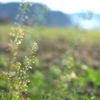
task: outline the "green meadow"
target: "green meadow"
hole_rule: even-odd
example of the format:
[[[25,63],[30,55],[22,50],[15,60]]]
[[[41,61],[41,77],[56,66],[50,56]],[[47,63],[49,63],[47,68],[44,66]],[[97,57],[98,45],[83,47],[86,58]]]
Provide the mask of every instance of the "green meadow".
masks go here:
[[[34,49],[37,49],[34,59],[34,64],[32,64],[32,69],[28,71],[29,78],[30,82],[28,86],[26,94],[28,99],[20,99],[16,98],[13,100],[99,100],[100,98],[100,46],[100,30],[89,30],[73,28],[67,28],[47,27],[32,27],[26,26],[23,28],[25,34],[21,45],[19,45],[17,59],[17,61],[22,63],[22,68],[24,65],[23,66],[23,61],[24,57],[28,55],[29,50],[28,49],[32,47],[33,42],[36,42],[38,46]],[[13,30],[13,25],[8,25],[4,24],[6,25],[0,25],[0,72],[2,72],[2,70],[6,70],[6,69],[9,65],[8,61],[9,55],[10,53],[8,49],[8,45],[10,41],[10,35],[12,28]],[[2,79],[2,75],[0,73],[0,90],[6,93],[9,91],[4,91],[5,88],[7,83]],[[0,92],[0,98],[3,98],[5,95]],[[71,49],[72,51],[73,49],[72,54],[68,53]],[[5,99],[0,99],[1,100],[8,100],[6,96]],[[13,99],[8,99],[11,100]]]

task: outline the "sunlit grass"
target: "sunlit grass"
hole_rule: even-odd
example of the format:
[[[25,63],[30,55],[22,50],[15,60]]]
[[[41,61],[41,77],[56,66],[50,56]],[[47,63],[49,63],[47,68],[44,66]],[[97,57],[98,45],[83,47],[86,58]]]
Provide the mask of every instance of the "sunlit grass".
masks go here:
[[[32,27],[27,27],[29,26],[25,27],[25,29],[26,33],[31,35],[37,38],[38,41],[41,37],[42,38],[45,39],[49,41],[50,40],[55,40],[59,38],[59,37],[63,37],[61,38],[66,39],[71,40],[74,36],[75,35],[78,33],[74,31],[76,30],[71,28],[70,29],[66,28],[61,28],[47,27],[34,27],[36,28]],[[85,41],[87,41],[91,43],[98,42],[100,41],[100,30],[92,30],[84,32],[85,33],[81,35],[87,40]],[[9,40],[9,32],[10,32],[12,27],[14,26],[10,25],[0,25],[0,41],[1,43],[5,41],[6,39],[6,41]]]
[[[88,100],[96,100],[92,98],[94,98],[98,99],[100,97],[99,94],[100,92],[96,91],[100,84],[100,80],[99,76],[100,70],[98,66],[98,70],[95,70],[91,65],[87,66],[79,61],[74,60],[74,57],[70,56],[64,58],[64,62],[66,59],[67,63],[63,65],[62,60],[63,62],[63,55],[67,55],[65,53],[65,48],[70,49],[70,44],[75,42],[74,40],[77,36],[78,38],[76,39],[83,39],[85,42],[82,42],[78,41],[82,47],[82,43],[83,43],[87,49],[87,45],[90,45],[90,49],[94,49],[91,45],[95,44],[100,42],[99,35],[100,30],[82,31],[78,30],[74,28],[72,29],[64,28],[44,27],[31,27],[25,26],[23,31],[20,31],[20,28],[15,28],[15,33],[21,33],[20,36],[25,30],[25,36],[23,40],[23,41],[19,38],[17,42],[13,46],[19,45],[21,41],[24,43],[19,46],[17,56],[16,55],[13,57],[17,57],[18,61],[22,62],[20,63],[15,64],[16,68],[21,68],[20,64],[22,63],[22,66],[25,62],[26,67],[28,63],[29,68],[34,68],[29,72],[26,74],[31,76],[29,79],[24,81],[27,82],[32,79],[32,81],[29,85],[28,90],[31,99],[43,100],[49,98],[48,100],[64,100],[65,96],[67,99],[71,98],[71,100],[76,100],[80,98],[82,98]],[[4,67],[0,69],[6,69],[8,67],[6,63],[9,63],[8,60],[6,62],[7,56],[8,58],[7,54],[2,51],[2,47],[4,46],[3,43],[8,44],[8,41],[10,41],[9,33],[13,27],[12,25],[0,25],[0,44],[1,48],[0,61],[0,67],[2,66]],[[39,46],[39,49],[37,53],[36,57],[32,56],[33,58],[30,57],[28,59],[27,56],[24,63],[23,62],[23,57],[27,54],[31,53],[29,49],[30,45],[31,45],[33,49],[32,50],[36,49],[36,45],[33,45],[34,41],[36,41]],[[90,56],[85,52],[82,53],[89,59],[86,60],[90,59],[95,51],[91,50],[93,51]],[[6,87],[3,81],[0,84],[1,87]],[[82,51],[86,50],[85,49],[83,45]],[[96,56],[97,58],[98,54],[97,54],[93,56],[95,57]],[[31,63],[32,60],[32,66],[30,67]],[[36,63],[33,63],[33,59],[34,57],[34,62]],[[19,88],[23,87],[24,86],[20,86]],[[93,57],[93,62],[95,59]],[[97,45],[98,51],[99,49]],[[98,59],[100,58],[96,59],[96,60],[100,60]],[[91,91],[87,90],[91,89]],[[1,56],[2,53],[3,56]],[[69,46],[68,48],[66,47]],[[24,70],[26,73],[25,69]],[[20,99],[15,99],[18,100]]]

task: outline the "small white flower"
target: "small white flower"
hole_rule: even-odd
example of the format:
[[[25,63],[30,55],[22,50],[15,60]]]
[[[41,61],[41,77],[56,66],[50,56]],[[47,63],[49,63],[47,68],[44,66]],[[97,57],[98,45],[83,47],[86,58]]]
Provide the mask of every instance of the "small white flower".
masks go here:
[[[32,46],[32,50],[36,52],[38,49],[39,48],[36,42],[34,42]]]

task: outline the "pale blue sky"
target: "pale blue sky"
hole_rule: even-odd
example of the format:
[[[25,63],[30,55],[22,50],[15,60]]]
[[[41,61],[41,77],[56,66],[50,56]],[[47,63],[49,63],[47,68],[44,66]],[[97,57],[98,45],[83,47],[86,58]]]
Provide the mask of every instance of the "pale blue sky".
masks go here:
[[[47,5],[47,6],[53,10],[58,10],[62,11],[66,13],[73,13],[82,11],[82,9],[85,10],[90,10],[96,13],[100,13],[100,0],[25,0],[23,1],[37,2],[43,3]],[[14,2],[18,2],[23,0],[1,0],[3,1],[0,0],[0,2],[12,2],[10,1]]]

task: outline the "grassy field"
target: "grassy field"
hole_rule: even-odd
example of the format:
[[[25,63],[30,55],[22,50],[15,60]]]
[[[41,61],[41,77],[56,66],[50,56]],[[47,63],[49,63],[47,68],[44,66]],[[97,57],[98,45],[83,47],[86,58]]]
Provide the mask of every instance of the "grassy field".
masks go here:
[[[77,29],[73,28],[75,29],[71,28],[70,29],[64,28],[60,28],[46,27],[48,28],[44,27],[42,27],[36,28],[38,27],[34,28],[30,27],[25,27],[26,35],[28,33],[34,35],[34,37],[39,36],[41,39],[41,36],[45,38],[46,39],[56,39],[60,37],[62,37],[66,39],[66,38],[70,40],[71,37],[74,37],[72,36],[78,34],[78,33]],[[100,42],[100,30],[85,30],[87,31],[83,30],[84,31],[80,33],[84,33],[83,36],[88,39],[88,43],[89,41],[93,43],[96,42]],[[2,42],[6,40],[7,39],[10,32],[13,27],[11,26],[13,25],[0,25],[0,33],[1,37],[0,40]]]
[[[100,77],[99,79],[100,71],[100,30],[87,30],[89,31],[83,30],[78,30],[74,28],[66,29],[68,28],[63,28],[43,27],[35,27],[35,28],[26,26],[28,27],[24,27],[25,34],[23,42],[20,46],[19,48],[18,61],[22,62],[23,64],[23,57],[27,54],[27,50],[31,47],[33,42],[36,41],[38,45],[39,49],[37,51],[34,59],[34,63],[33,68],[30,72],[31,80],[35,80],[29,85],[29,92],[31,99],[32,100],[99,100],[100,98]],[[1,70],[6,68],[7,58],[8,56],[9,58],[9,51],[7,51],[8,46],[10,39],[9,32],[10,34],[12,27],[13,29],[12,25],[0,25],[0,68]],[[68,51],[73,48],[74,47],[74,58],[75,62],[71,59],[73,58],[68,58],[74,65],[74,68],[69,69],[69,67],[63,74],[60,69],[63,64],[63,60],[64,62],[67,58],[66,58],[67,54]],[[58,82],[58,80],[62,81],[64,84],[64,86],[60,87],[61,83]],[[70,73],[67,80],[66,79],[65,75],[66,73]],[[3,81],[0,81],[1,86],[3,85]],[[66,82],[67,86],[64,88]],[[65,88],[67,88],[67,90],[65,93]],[[64,98],[65,96],[66,94],[66,99]]]
[[[76,29],[58,28],[48,27],[49,28],[43,27],[35,28],[29,27],[25,27],[25,35],[24,42],[21,46],[22,49],[27,49],[29,45],[32,45],[32,42],[36,41],[38,43],[39,47],[38,53],[36,54],[39,54],[39,58],[43,60],[46,60],[47,58],[51,60],[57,56],[57,58],[64,54],[74,43],[75,42],[75,38],[79,37],[78,41],[79,41],[77,45],[78,45],[76,49],[79,51],[83,58],[83,59],[87,59],[86,64],[89,63],[91,67],[91,65],[95,66],[95,64],[94,63],[98,64],[96,66],[99,66],[100,64],[99,62],[100,58],[94,56],[99,56],[100,48],[99,44],[100,42],[100,31],[98,30],[92,30],[84,31],[86,30],[81,31]],[[14,28],[10,25],[0,25],[0,43],[2,47],[0,48],[7,46],[8,43],[10,39],[9,33],[10,33],[12,28]],[[53,58],[54,52],[56,56],[54,56]],[[60,53],[61,55],[59,55]]]

